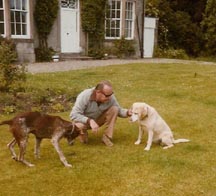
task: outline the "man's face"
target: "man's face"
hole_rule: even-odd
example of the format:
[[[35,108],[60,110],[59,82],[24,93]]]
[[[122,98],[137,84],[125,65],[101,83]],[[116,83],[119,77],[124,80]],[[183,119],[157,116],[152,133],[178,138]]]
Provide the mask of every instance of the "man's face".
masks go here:
[[[109,100],[111,97],[113,93],[113,91],[112,87],[105,85],[103,89],[101,90],[97,90],[96,92],[97,102],[99,102],[103,103]]]

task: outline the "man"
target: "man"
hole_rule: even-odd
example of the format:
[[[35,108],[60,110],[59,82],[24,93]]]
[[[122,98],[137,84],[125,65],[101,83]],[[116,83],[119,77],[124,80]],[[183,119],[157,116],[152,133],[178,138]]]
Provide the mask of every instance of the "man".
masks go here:
[[[113,136],[114,128],[115,123],[118,116],[124,118],[131,116],[131,111],[127,109],[121,108],[116,99],[114,95],[112,86],[109,81],[102,81],[96,85],[96,87],[89,89],[87,89],[80,93],[78,96],[70,114],[70,118],[74,121],[77,127],[78,127],[86,133],[86,136],[82,140],[82,142],[87,143],[88,139],[88,135],[87,130],[92,128],[93,133],[97,133],[99,129],[102,125],[105,125],[105,129],[104,133],[102,137],[102,141],[105,145],[109,146],[113,146],[112,140]]]

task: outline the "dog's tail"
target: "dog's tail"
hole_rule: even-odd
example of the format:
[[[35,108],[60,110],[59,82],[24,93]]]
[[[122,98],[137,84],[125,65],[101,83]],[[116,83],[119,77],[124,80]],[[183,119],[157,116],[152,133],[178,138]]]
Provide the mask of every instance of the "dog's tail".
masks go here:
[[[6,120],[1,122],[0,121],[0,125],[12,125],[12,122],[14,121],[10,120]]]
[[[175,140],[174,138],[174,144],[186,142],[187,142],[191,141],[187,139],[177,139]]]

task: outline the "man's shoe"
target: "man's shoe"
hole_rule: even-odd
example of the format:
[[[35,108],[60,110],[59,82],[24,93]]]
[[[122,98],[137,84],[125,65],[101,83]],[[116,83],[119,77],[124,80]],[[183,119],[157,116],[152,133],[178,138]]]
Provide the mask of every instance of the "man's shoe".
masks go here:
[[[102,137],[102,141],[105,145],[110,147],[114,145],[113,144],[108,136],[104,134]]]

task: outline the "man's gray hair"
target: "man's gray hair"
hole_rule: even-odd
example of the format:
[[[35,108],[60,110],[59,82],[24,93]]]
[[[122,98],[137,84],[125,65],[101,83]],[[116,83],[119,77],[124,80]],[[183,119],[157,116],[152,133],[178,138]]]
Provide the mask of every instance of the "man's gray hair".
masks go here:
[[[112,87],[112,85],[109,81],[105,80],[100,82],[96,85],[95,89],[98,90],[103,90],[104,86],[106,85],[110,87]]]

